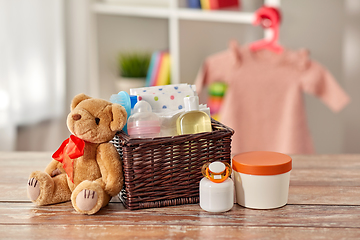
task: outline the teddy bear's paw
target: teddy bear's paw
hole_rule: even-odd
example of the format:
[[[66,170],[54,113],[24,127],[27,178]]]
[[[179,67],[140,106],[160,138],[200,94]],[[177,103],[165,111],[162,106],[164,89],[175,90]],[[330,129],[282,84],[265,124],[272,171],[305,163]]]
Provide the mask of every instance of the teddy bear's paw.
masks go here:
[[[34,201],[39,197],[40,193],[40,185],[39,181],[34,178],[30,178],[28,181],[27,188],[28,195],[31,201]]]
[[[104,203],[104,197],[105,193],[101,186],[97,183],[92,181],[85,180],[76,187],[72,193],[71,199],[73,206],[77,212],[84,214],[88,214],[89,215],[98,212],[103,205]]]
[[[98,199],[98,195],[96,191],[84,189],[77,195],[76,200],[76,204],[79,209],[84,212],[88,212],[94,208],[97,203]]]

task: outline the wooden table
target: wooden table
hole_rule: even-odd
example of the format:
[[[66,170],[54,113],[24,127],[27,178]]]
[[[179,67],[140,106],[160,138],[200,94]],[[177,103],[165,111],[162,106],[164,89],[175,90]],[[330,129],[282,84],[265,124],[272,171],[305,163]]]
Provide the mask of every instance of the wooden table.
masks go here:
[[[2,152],[0,158],[0,239],[133,239],[200,239],[232,239],[236,238],[247,239],[360,239],[360,155],[331,155],[293,156],[293,170],[291,174],[291,179],[288,205],[278,209],[270,210],[256,210],[248,209],[235,205],[231,211],[220,214],[216,214],[205,212],[196,204],[162,208],[132,211],[125,209],[121,203],[114,201],[95,215],[89,216],[76,214],[70,202],[51,206],[38,207],[29,201],[26,195],[26,185],[28,176],[32,170],[43,170],[49,161],[51,153],[16,152],[8,153]]]

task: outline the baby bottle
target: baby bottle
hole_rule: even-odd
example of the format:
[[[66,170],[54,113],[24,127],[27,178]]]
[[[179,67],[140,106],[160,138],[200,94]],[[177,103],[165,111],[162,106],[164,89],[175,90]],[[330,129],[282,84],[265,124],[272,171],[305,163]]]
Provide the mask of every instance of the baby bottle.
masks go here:
[[[212,132],[211,124],[211,120],[209,116],[204,112],[199,110],[199,101],[198,96],[192,96],[184,98],[185,112],[180,115],[177,120],[176,125],[178,135],[189,134],[193,134],[203,132]]]
[[[202,168],[202,173],[204,177],[200,182],[199,186],[200,196],[200,207],[204,210],[211,212],[225,212],[229,210],[233,207],[234,201],[234,187],[233,180],[229,177],[231,173],[231,167],[229,164],[218,161],[210,163],[204,164]]]
[[[134,114],[129,117],[127,125],[128,134],[133,138],[149,138],[158,137],[160,132],[160,120],[158,116],[154,113],[152,111],[151,105],[147,102],[142,100],[136,103],[134,107]]]

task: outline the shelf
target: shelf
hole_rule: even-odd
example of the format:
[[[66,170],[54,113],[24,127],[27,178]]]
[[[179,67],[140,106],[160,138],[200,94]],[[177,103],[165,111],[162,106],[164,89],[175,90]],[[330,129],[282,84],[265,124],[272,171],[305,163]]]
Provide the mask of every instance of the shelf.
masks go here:
[[[196,9],[182,9],[178,10],[178,15],[179,19],[189,20],[208,21],[220,22],[237,23],[241,23],[250,24],[252,23],[254,18],[254,14],[252,13],[241,12],[227,11],[212,11]]]
[[[169,18],[170,16],[170,12],[168,8],[152,7],[142,7],[124,6],[115,4],[99,3],[94,3],[92,6],[92,10],[97,13],[102,14],[114,15],[133,16],[142,17],[163,18]]]
[[[151,6],[147,5],[135,5],[137,1],[128,0],[126,4],[120,4],[104,2],[91,2],[89,7],[91,12],[92,20],[95,23],[97,18],[96,15],[112,15],[136,17],[154,18],[168,20],[168,28],[169,50],[171,55],[172,61],[171,79],[174,84],[180,83],[180,48],[179,43],[180,33],[179,26],[181,20],[199,21],[212,22],[246,24],[252,24],[254,17],[254,13],[248,12],[221,10],[207,10],[186,8],[184,4],[180,4],[179,0],[167,0],[168,4],[164,6],[156,5]],[[92,87],[95,97],[98,93],[99,82],[97,69],[98,63],[96,40],[97,33],[96,24],[93,23],[92,31],[93,41],[90,46],[90,49],[92,56],[90,61],[92,66],[90,76],[93,76],[93,85]],[[277,4],[278,0],[264,0],[264,2],[274,2]]]
[[[222,22],[233,23],[240,23],[251,24],[254,18],[254,14],[245,12],[225,11],[212,11],[197,9],[172,8],[150,7],[143,7],[125,6],[113,4],[101,3],[95,3],[92,7],[93,11],[99,14],[117,15],[130,16],[142,17],[161,18],[165,18],[165,19],[173,17],[180,19],[186,20],[205,21]]]

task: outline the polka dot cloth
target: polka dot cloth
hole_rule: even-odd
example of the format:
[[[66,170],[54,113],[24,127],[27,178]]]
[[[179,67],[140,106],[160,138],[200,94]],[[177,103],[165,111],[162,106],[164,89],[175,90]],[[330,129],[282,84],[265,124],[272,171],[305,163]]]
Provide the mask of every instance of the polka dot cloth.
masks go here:
[[[176,111],[180,110],[184,108],[184,98],[187,97],[196,95],[195,89],[195,85],[183,84],[178,84],[174,85],[169,85],[139,88],[130,89],[130,95],[138,95],[139,101],[144,100],[150,103],[154,112],[172,111]]]

